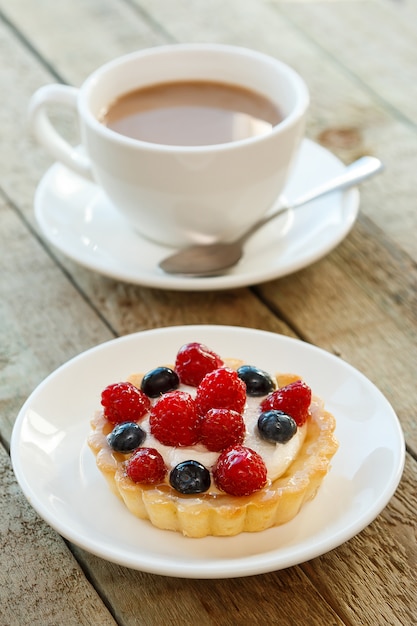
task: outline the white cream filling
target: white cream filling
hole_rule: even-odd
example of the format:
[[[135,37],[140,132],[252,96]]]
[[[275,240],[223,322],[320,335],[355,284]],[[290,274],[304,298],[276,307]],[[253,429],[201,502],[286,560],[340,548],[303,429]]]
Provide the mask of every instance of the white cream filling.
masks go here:
[[[267,474],[269,481],[273,481],[283,474],[297,456],[305,438],[306,432],[306,426],[298,427],[294,436],[286,443],[276,443],[266,441],[260,437],[257,427],[257,423],[260,412],[259,406],[264,398],[247,397],[247,400],[243,417],[246,425],[246,433],[243,445],[250,448],[260,454],[264,461],[267,469]],[[199,444],[193,446],[175,447],[162,445],[150,432],[149,419],[149,413],[139,424],[147,434],[146,439],[142,445],[157,449],[163,458],[169,471],[179,463],[189,460],[194,460],[199,462],[209,469],[213,467],[220,453],[208,451],[203,445]],[[195,388],[180,385],[181,389],[195,396]],[[312,412],[319,410],[317,403],[313,401],[311,407]]]

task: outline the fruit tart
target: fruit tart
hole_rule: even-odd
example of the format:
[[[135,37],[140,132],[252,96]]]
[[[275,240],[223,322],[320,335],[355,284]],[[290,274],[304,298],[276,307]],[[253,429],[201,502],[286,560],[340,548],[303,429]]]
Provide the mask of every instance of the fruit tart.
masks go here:
[[[305,503],[314,497],[330,466],[330,462],[338,447],[334,434],[335,420],[305,382],[293,374],[272,374],[235,359],[224,359],[204,345],[193,341],[179,348],[174,365],[158,367],[144,374],[133,374],[125,381],[111,384],[102,391],[100,410],[93,416],[88,443],[96,458],[97,466],[107,480],[109,486],[135,516],[149,520],[155,527],[181,532],[188,537],[231,536],[245,531],[254,532],[287,522],[295,517]]]

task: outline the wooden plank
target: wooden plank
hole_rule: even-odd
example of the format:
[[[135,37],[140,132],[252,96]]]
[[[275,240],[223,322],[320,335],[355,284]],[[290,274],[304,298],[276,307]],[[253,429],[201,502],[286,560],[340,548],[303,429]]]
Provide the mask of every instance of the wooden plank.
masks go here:
[[[50,69],[66,82],[78,85],[98,66],[122,54],[144,47],[154,46],[164,41],[164,35],[143,19],[128,2],[116,0],[89,0],[85,2],[75,2],[70,4],[48,0],[41,0],[37,3],[36,20],[33,15],[33,5],[31,0],[18,0],[12,3],[3,0],[0,4],[2,12],[22,37],[35,47],[36,53],[46,60]]]
[[[414,357],[417,349],[416,320],[416,268],[407,256],[394,249],[369,220],[361,217],[351,235],[328,257],[299,273],[296,278],[287,277],[272,284],[261,285],[256,289],[263,299],[285,319],[290,318],[294,329],[302,332],[304,338],[343,358],[361,371],[380,388],[390,401],[399,416],[409,445],[413,450],[417,451],[417,435],[414,422],[414,407],[417,401],[414,381],[417,375],[417,363]]]
[[[94,310],[50,257],[41,244],[22,224],[15,213],[5,202],[0,200],[0,250],[7,250],[7,254],[0,254],[0,317],[2,321],[0,328],[0,345],[2,368],[2,375],[0,379],[0,393],[2,400],[2,411],[0,419],[0,427],[4,440],[9,441],[13,424],[18,411],[26,398],[42,379],[60,365],[83,350],[115,337],[108,326],[99,318]],[[28,289],[28,285],[37,285],[34,289]]]
[[[393,116],[403,117],[414,132],[417,122],[417,113],[415,105],[417,97],[416,69],[417,61],[417,48],[415,44],[417,36],[417,6],[415,2],[388,2],[384,0],[362,0],[359,11],[356,3],[345,0],[334,2],[315,0],[307,2],[294,2],[282,0],[266,0],[282,16],[286,16],[292,25],[296,25],[308,39],[330,56],[339,64],[341,72],[353,74],[365,90],[373,91],[383,103],[391,109]]]
[[[360,11],[356,2],[343,1],[333,2],[315,0],[307,2],[291,2],[279,0],[266,0],[280,15],[289,19],[289,25],[320,51],[323,62],[321,67],[317,64],[304,74],[309,82],[314,101],[312,107],[314,112],[309,129],[310,135],[345,161],[349,162],[366,152],[378,155],[386,165],[386,174],[365,188],[370,192],[365,194],[362,210],[416,261],[415,233],[417,229],[417,216],[414,208],[415,179],[408,174],[417,167],[416,135],[417,131],[417,114],[415,105],[417,94],[416,68],[417,64],[417,4],[412,2],[386,2],[382,0],[371,0],[360,3]],[[371,99],[359,101],[356,97],[357,88]],[[347,88],[337,76],[351,79],[352,89]],[[331,78],[326,67],[329,63],[334,66],[334,74]],[[403,165],[410,159],[412,163],[411,171]],[[386,114],[391,118],[391,123],[386,125]],[[334,91],[329,99],[329,90]],[[373,196],[375,201],[366,201]]]
[[[382,622],[395,626],[413,623],[413,618],[417,613],[417,601],[412,584],[417,557],[415,526],[417,463],[408,458],[403,479],[396,494],[381,515],[361,533],[335,550],[298,567],[253,577],[222,580],[186,580],[150,575],[107,563],[77,548],[74,554],[93,574],[96,587],[104,589],[123,626],[134,626],[136,617],[135,610],[137,596],[147,600],[140,604],[143,623],[158,626],[162,623],[179,623],[192,626],[197,621],[204,626],[220,625],[225,626],[243,625],[249,623],[291,625],[300,623],[317,624],[359,624],[373,626]],[[313,582],[320,595],[319,601],[312,592],[309,581]],[[305,579],[299,568],[309,577]],[[167,599],[167,604],[161,602],[161,598]]]
[[[177,624],[192,626],[197,623],[203,626],[245,626],[249,624],[277,624],[288,626],[304,622],[316,626],[331,624],[335,626],[344,624],[328,602],[318,595],[308,579],[298,567],[253,577],[213,580],[183,579],[153,575],[132,570],[101,561],[88,553],[83,553],[77,548],[74,553],[94,574],[94,582],[99,589],[102,585],[112,606],[117,607],[116,619],[124,626],[133,626],[138,623],[138,598],[140,602],[140,622],[149,626],[159,626],[163,624]]]
[[[398,490],[388,506],[374,522],[352,540],[327,554],[302,565],[303,570],[315,584],[325,600],[330,603],[346,624],[360,624],[364,626],[373,626],[377,624],[388,624],[392,626],[403,626],[415,623],[417,612],[417,597],[415,591],[415,570],[417,562],[416,525],[415,514],[417,503],[415,486],[417,481],[417,462],[408,456],[403,477]]]
[[[56,626],[61,623],[70,626],[89,626],[94,623],[104,626],[110,626],[116,623],[87,579],[61,538],[41,520],[24,498],[18,486],[10,465],[10,460],[0,444],[0,602],[1,610],[0,623],[5,626]],[[68,601],[71,596],[78,602]]]

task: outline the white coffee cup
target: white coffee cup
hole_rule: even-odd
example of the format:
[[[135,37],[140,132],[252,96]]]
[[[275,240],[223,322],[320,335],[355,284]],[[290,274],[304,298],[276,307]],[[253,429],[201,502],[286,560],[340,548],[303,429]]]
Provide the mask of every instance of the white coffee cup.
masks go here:
[[[59,161],[78,174],[96,183],[136,231],[153,240],[166,245],[179,246],[197,242],[203,243],[232,239],[266,213],[277,201],[287,180],[303,135],[309,100],[307,87],[301,77],[292,69],[278,60],[253,50],[220,44],[178,44],[142,50],[111,61],[92,73],[80,88],[54,84],[41,87],[32,97],[29,108],[30,125],[38,141]],[[186,80],[204,80],[237,85],[262,94],[278,105],[284,119],[263,135],[216,145],[184,146],[163,145],[134,139],[110,129],[98,119],[102,110],[123,94],[152,84]],[[81,147],[73,147],[57,132],[48,115],[50,107],[57,104],[77,111],[81,136]]]

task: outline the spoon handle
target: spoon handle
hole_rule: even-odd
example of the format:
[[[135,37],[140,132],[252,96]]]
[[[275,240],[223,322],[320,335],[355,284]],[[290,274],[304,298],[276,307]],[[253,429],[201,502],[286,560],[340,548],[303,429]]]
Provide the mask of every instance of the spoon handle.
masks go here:
[[[354,162],[346,167],[342,174],[316,187],[285,205],[280,207],[260,220],[251,228],[247,232],[243,234],[239,240],[242,243],[248,239],[251,234],[261,226],[289,210],[297,208],[311,201],[336,190],[341,190],[359,183],[383,169],[383,164],[378,158],[370,156],[364,156]]]
[[[298,197],[295,201],[290,203],[287,208],[293,209],[321,196],[336,190],[340,190],[361,182],[382,169],[383,166],[380,160],[375,157],[368,156],[364,156],[347,166],[341,175],[316,187],[304,194]]]

